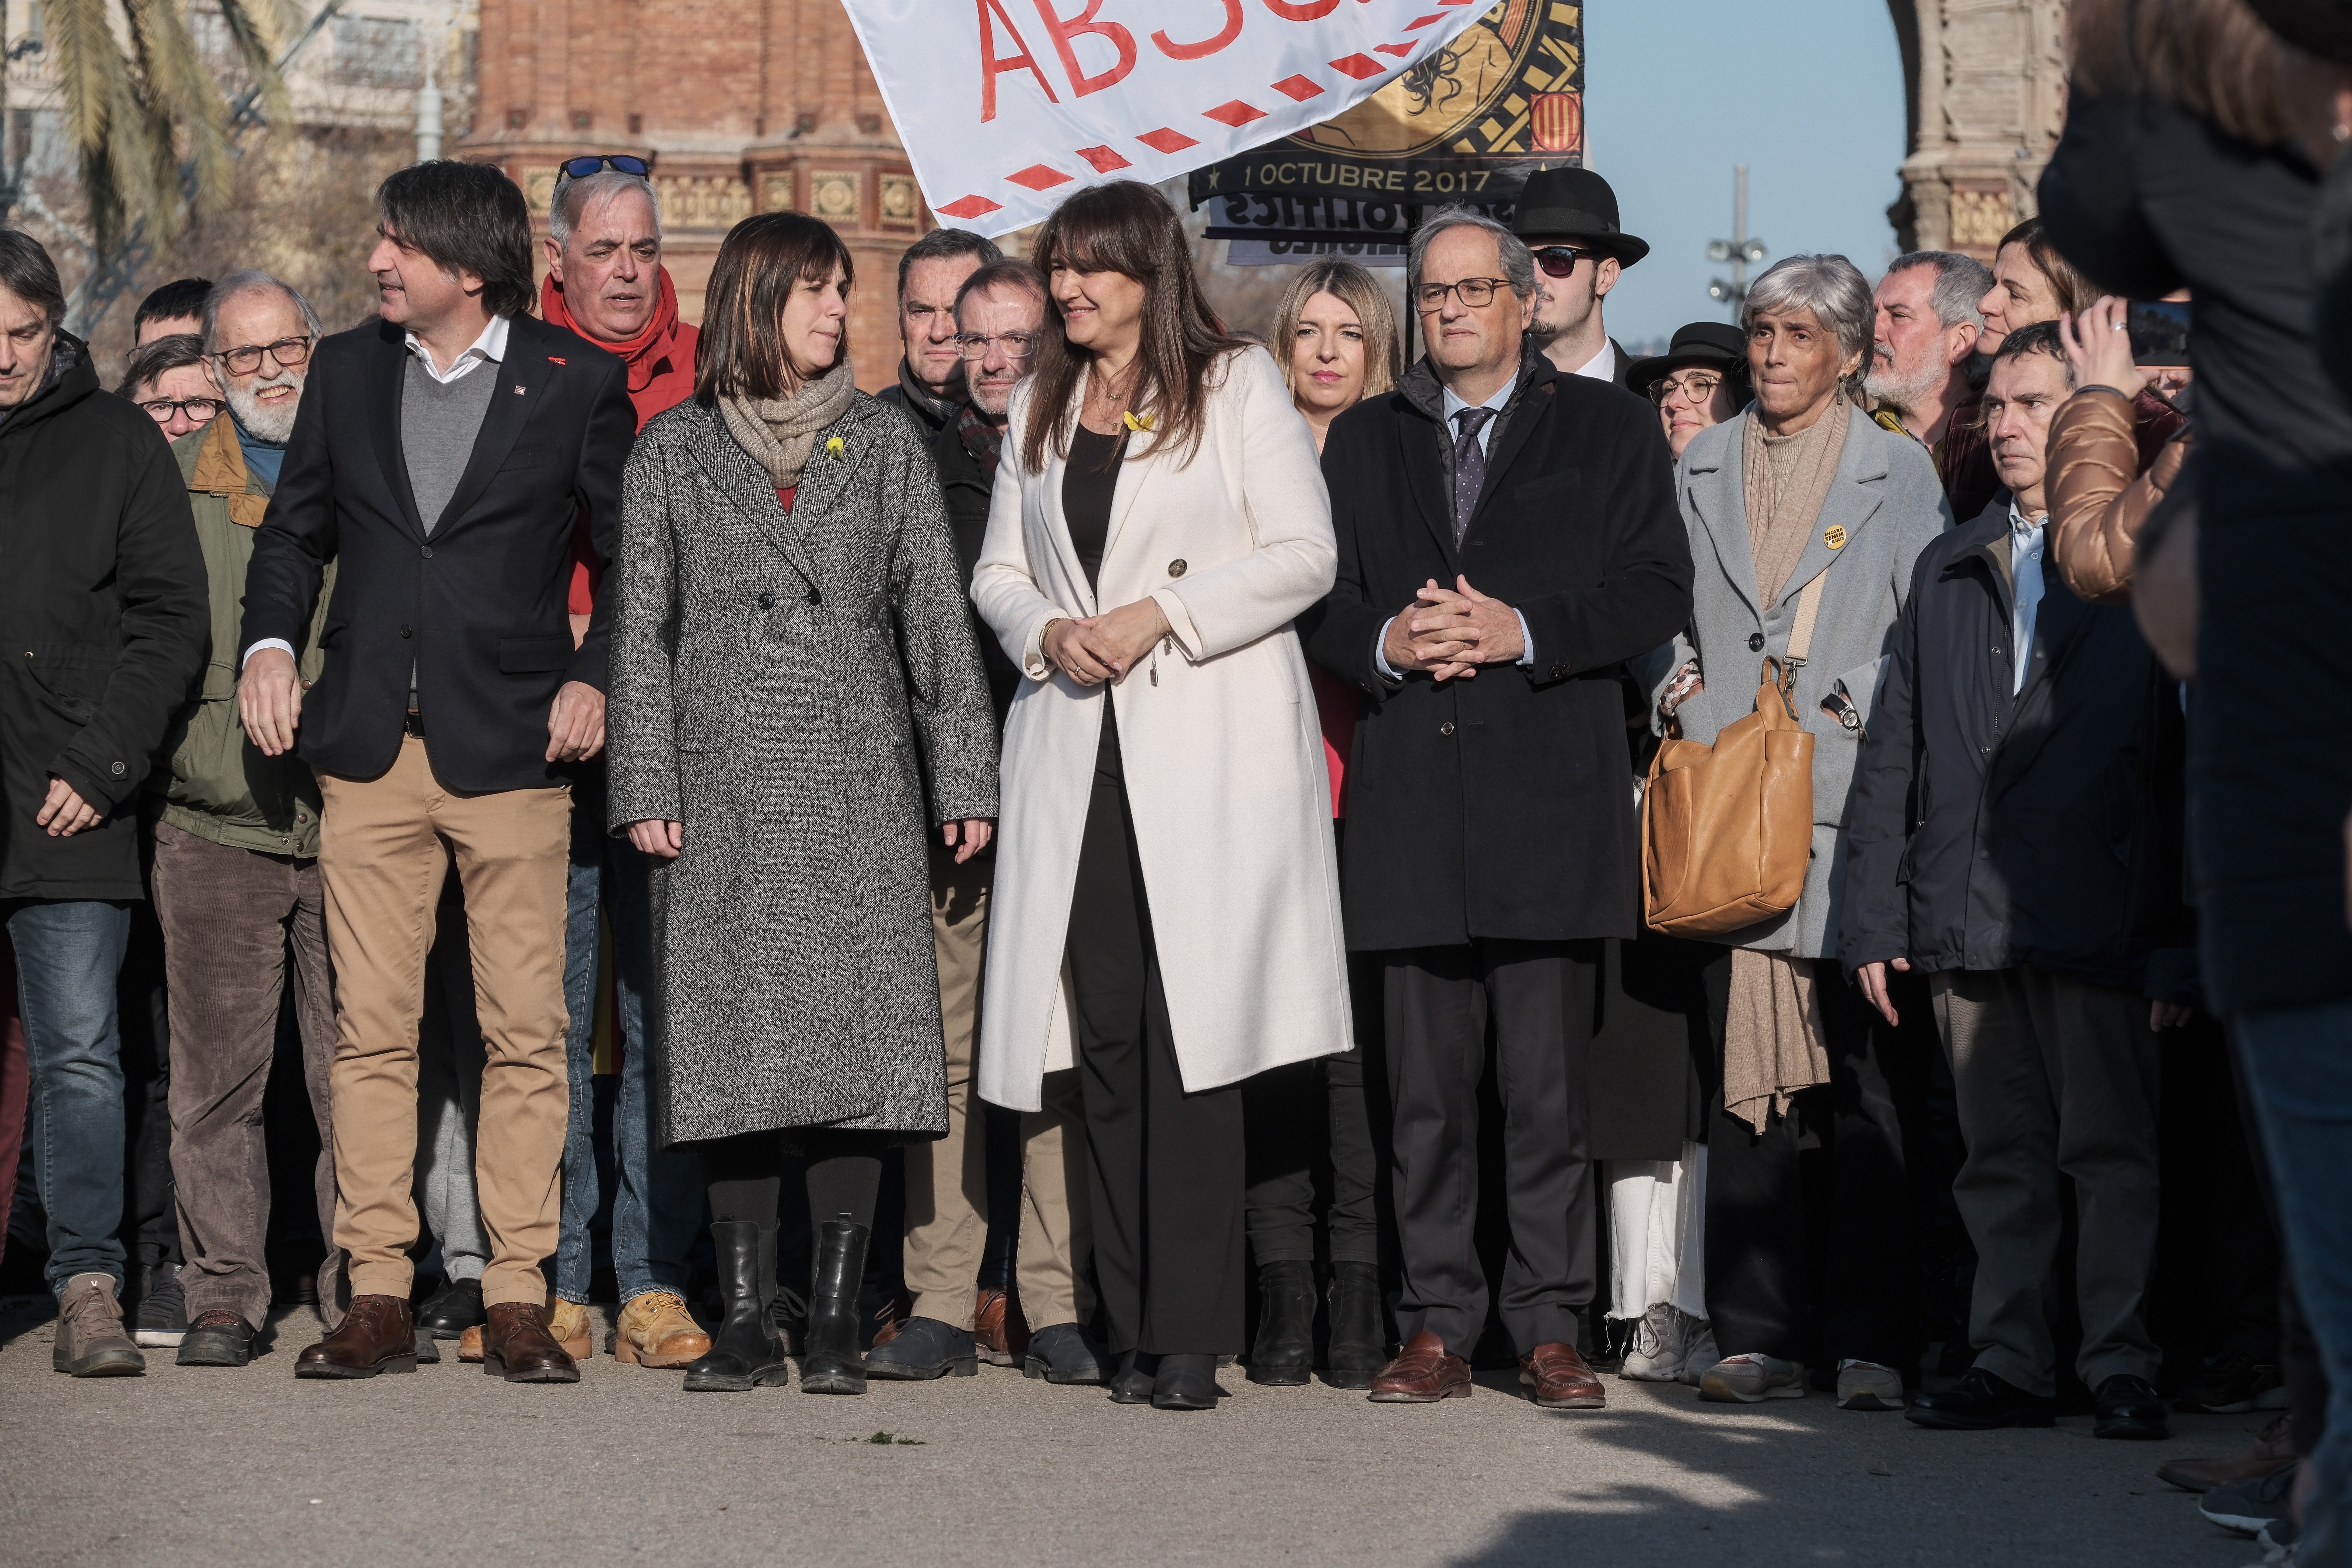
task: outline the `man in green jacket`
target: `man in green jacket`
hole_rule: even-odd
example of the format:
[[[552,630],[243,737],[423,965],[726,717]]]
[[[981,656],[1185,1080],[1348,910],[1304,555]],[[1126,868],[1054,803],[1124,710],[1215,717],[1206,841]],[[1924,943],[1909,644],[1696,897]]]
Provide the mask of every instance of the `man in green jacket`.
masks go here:
[[[328,1078],[336,1038],[319,868],[320,794],[309,766],[292,754],[267,758],[247,741],[237,714],[236,658],[248,563],[296,416],[320,321],[301,295],[264,272],[247,270],[224,277],[205,303],[203,340],[231,414],[173,443],[208,573],[212,653],[197,696],[173,726],[169,771],[154,779],[148,806],[154,839],[152,897],[163,931],[173,1065],[170,1092],[173,1171],[185,1264],[181,1275],[189,1328],[178,1349],[179,1365],[244,1366],[272,1301],[266,1252],[270,1188],[261,1111],[291,953],[293,993],[308,1090],[322,1143],[314,1178],[320,1231],[330,1244],[318,1275],[320,1306],[331,1330],[342,1316],[341,1257],[332,1245],[336,1195]],[[299,668],[306,688],[322,672],[319,623],[314,620]],[[321,620],[331,599],[332,563],[318,605]]]

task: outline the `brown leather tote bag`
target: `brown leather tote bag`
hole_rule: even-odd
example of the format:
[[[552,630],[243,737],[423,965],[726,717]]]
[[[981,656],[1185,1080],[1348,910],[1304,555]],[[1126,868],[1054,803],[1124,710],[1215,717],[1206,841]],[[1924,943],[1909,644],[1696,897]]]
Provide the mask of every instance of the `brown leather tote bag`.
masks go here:
[[[1712,746],[1673,736],[1664,741],[1651,764],[1643,801],[1644,920],[1654,931],[1679,936],[1711,936],[1734,931],[1793,908],[1804,888],[1812,838],[1811,767],[1816,739],[1798,722],[1793,698],[1794,673],[1805,663],[1825,572],[1801,595],[1787,658],[1766,658],[1752,713],[1723,728]]]

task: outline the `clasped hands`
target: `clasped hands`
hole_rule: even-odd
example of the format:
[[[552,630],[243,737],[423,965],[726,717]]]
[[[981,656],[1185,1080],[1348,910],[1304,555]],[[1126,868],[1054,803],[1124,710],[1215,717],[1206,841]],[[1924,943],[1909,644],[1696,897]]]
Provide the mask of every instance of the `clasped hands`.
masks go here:
[[[1474,678],[1479,665],[1512,665],[1526,656],[1527,645],[1520,618],[1512,606],[1478,592],[1464,575],[1457,575],[1455,589],[1447,589],[1432,577],[1409,605],[1389,622],[1381,652],[1389,667],[1399,671],[1423,670],[1441,682],[1456,677]]]
[[[1081,686],[1120,682],[1154,646],[1172,632],[1161,605],[1148,596],[1098,616],[1076,618],[1061,617],[1048,622],[1040,637],[1040,649],[1048,661]]]

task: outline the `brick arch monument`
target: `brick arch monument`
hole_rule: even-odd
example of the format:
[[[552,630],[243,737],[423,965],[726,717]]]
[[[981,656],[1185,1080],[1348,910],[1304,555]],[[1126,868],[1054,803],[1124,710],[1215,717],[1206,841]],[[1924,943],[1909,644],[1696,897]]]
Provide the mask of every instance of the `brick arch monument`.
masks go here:
[[[2035,187],[2063,126],[2065,92],[2061,36],[2064,0],[1887,0],[1899,42],[1906,81],[1909,155],[1900,167],[1906,192],[1887,213],[1901,248],[1958,249],[1990,262],[2000,234],[2035,211]]]

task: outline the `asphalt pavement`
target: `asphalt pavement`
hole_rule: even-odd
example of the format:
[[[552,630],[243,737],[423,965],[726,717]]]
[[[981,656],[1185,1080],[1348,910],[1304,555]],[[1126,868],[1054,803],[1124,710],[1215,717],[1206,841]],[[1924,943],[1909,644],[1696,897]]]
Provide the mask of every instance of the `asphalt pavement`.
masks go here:
[[[1608,1381],[1605,1412],[1542,1412],[1517,1396],[1511,1373],[1481,1373],[1475,1397],[1429,1406],[1383,1406],[1328,1387],[1263,1389],[1229,1368],[1216,1413],[1180,1414],[1112,1405],[1099,1388],[1056,1388],[1002,1368],[929,1384],[878,1384],[862,1399],[804,1395],[797,1389],[686,1395],[678,1373],[625,1366],[599,1354],[574,1386],[509,1385],[457,1361],[361,1383],[296,1381],[290,1365],[317,1326],[309,1308],[280,1315],[274,1349],[243,1370],[181,1369],[161,1350],[142,1379],[75,1380],[52,1373],[46,1303],[20,1298],[0,1310],[0,1563],[322,1568],[394,1564],[858,1564],[906,1568],[1122,1563],[1521,1565],[2114,1564],[2143,1568],[2242,1568],[2263,1552],[2200,1521],[2192,1498],[2155,1479],[2154,1466],[2171,1456],[2236,1451],[2263,1416],[2178,1416],[2168,1443],[2096,1442],[2084,1417],[2043,1431],[1928,1433],[1892,1413],[1840,1412],[1825,1394],[1746,1407],[1702,1405],[1694,1390]]]

